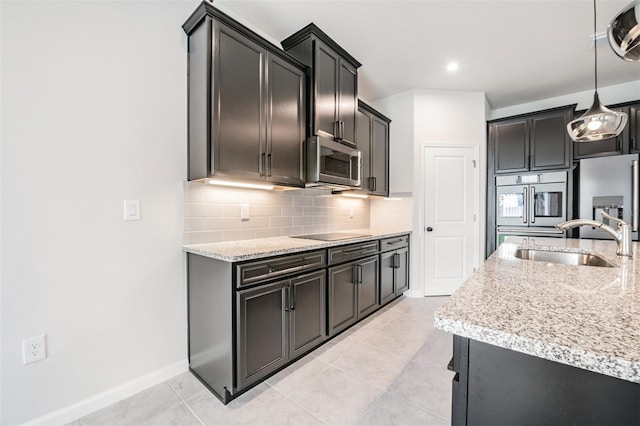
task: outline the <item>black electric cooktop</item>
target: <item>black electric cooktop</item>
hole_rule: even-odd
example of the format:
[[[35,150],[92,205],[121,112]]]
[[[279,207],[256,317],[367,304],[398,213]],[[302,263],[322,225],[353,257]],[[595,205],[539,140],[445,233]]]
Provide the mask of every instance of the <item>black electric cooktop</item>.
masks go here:
[[[371,234],[348,233],[344,232],[330,232],[328,233],[324,233],[304,235],[291,236],[291,238],[296,238],[316,240],[323,241],[334,241],[371,236]]]

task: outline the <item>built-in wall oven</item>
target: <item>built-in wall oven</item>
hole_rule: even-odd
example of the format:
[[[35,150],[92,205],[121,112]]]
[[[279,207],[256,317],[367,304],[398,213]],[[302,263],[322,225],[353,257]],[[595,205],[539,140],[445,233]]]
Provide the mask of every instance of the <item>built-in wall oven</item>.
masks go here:
[[[567,172],[549,172],[545,173],[501,176],[496,177],[496,246],[500,245],[507,236],[535,236],[564,237],[564,232],[557,230],[554,225],[567,220]]]

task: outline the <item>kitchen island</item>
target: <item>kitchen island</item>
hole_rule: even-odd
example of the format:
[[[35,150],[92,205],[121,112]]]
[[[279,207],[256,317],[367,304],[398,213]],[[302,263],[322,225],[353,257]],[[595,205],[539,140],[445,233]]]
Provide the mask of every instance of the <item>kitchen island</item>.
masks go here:
[[[457,372],[453,385],[452,424],[640,424],[640,246],[633,242],[633,259],[623,260],[616,259],[616,244],[612,241],[540,238],[504,243],[461,288],[435,314],[435,324],[437,328],[454,334],[454,358],[450,368]],[[614,267],[577,266],[518,259],[515,252],[520,248],[599,254]]]

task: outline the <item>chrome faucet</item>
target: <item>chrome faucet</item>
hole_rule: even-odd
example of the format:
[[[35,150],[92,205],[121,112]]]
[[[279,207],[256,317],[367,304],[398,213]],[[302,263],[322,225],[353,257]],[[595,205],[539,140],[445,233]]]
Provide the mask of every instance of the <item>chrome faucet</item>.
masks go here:
[[[556,225],[556,228],[565,231],[572,228],[580,226],[592,226],[608,233],[613,237],[617,244],[617,249],[616,254],[620,257],[632,258],[631,241],[631,225],[620,219],[612,216],[603,211],[601,213],[604,218],[615,221],[617,224],[616,229],[599,221],[588,219],[577,219],[566,221]]]

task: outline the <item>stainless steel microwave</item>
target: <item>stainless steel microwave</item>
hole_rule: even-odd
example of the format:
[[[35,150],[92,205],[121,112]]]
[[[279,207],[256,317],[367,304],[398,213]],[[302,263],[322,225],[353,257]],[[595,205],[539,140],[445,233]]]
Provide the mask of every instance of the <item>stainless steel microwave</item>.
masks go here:
[[[311,187],[350,188],[357,187],[361,184],[361,152],[354,148],[339,143],[334,141],[317,136],[314,136],[307,139],[306,144],[306,186]]]

